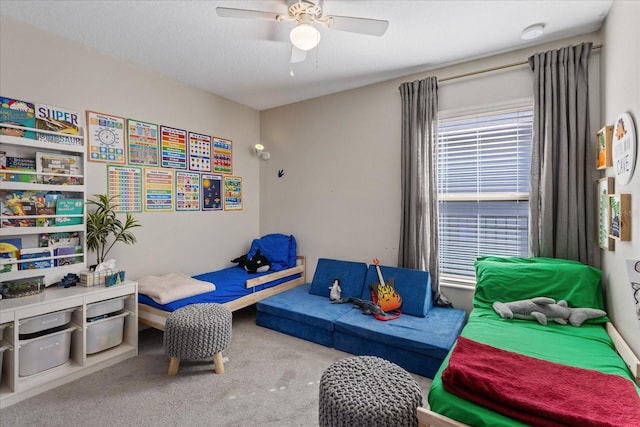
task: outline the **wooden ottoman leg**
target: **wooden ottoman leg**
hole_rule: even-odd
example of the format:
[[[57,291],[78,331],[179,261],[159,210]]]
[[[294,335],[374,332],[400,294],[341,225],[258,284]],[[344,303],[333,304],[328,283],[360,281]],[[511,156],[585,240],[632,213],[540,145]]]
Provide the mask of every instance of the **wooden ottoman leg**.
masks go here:
[[[173,356],[170,359],[168,373],[169,376],[173,376],[177,374],[179,366],[180,360],[180,358]]]
[[[223,374],[224,372],[224,366],[222,352],[218,352],[213,355],[214,366],[216,375],[217,374]]]

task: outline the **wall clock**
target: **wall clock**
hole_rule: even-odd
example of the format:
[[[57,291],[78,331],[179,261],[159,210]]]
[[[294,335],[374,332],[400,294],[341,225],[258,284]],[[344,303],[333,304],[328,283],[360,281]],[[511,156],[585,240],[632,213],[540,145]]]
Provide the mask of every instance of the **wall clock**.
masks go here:
[[[633,175],[636,162],[637,152],[637,142],[633,120],[628,113],[622,113],[616,119],[614,124],[613,141],[613,165],[616,179],[618,183],[624,185],[629,183]]]

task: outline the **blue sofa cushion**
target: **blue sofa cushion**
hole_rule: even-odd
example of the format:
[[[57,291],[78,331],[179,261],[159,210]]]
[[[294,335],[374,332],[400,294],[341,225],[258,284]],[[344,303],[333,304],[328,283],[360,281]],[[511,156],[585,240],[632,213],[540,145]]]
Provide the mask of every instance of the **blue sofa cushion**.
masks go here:
[[[400,295],[402,299],[402,305],[400,309],[401,313],[424,318],[432,307],[432,296],[430,274],[425,271],[418,270],[384,266],[379,266],[384,280],[387,282],[392,278],[394,279],[394,287]],[[360,298],[368,300],[371,300],[371,295],[370,284],[379,282],[375,265],[370,265],[368,269],[362,293]]]
[[[309,292],[314,295],[323,296],[329,299],[329,290],[335,278],[339,278],[342,291],[341,297],[360,297],[364,284],[367,268],[366,263],[320,258],[317,264],[310,290]]]
[[[458,309],[433,307],[425,317],[418,317],[404,314],[395,320],[387,321],[380,321],[369,315],[365,315],[358,311],[352,311],[342,316],[335,321],[334,326],[336,333],[344,334],[362,338],[367,342],[376,343],[382,343],[387,346],[411,351],[420,354],[424,354],[440,359],[444,359],[460,332],[464,324],[466,315],[464,310]],[[362,354],[366,354],[368,349],[362,348]]]
[[[334,330],[334,321],[340,317],[353,309],[352,304],[332,304],[328,297],[311,294],[309,291],[311,284],[306,284],[275,295],[274,295],[257,303],[257,310],[288,319],[292,322],[299,322],[316,327],[332,331]]]

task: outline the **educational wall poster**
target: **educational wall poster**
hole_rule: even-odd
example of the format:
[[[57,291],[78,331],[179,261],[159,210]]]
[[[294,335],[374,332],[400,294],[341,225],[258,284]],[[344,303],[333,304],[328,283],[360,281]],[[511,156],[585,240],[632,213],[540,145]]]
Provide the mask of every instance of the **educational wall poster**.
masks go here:
[[[214,159],[213,164],[213,172],[216,173],[231,174],[233,170],[232,165],[232,141],[216,137],[213,137],[213,155]]]
[[[151,166],[157,167],[159,162],[159,142],[158,125],[130,119],[127,119],[127,136],[128,158],[128,163],[132,165]]]
[[[186,131],[166,126],[160,126],[161,142],[161,153],[162,157],[161,166],[165,168],[180,169],[187,169],[187,133]]]
[[[631,290],[634,300],[636,316],[640,324],[640,260],[626,260],[627,267]]]
[[[242,178],[233,176],[224,176],[224,210],[243,210],[242,195]]]
[[[208,174],[202,174],[202,211],[218,211],[223,209],[222,196],[222,175]]]
[[[189,169],[194,171],[211,172],[211,137],[207,135],[197,134],[199,133],[189,132]]]
[[[140,167],[131,167],[111,165],[107,165],[107,175],[108,197],[116,196],[113,202],[117,207],[115,212],[138,212],[142,211],[142,172]]]
[[[97,162],[122,164],[126,164],[125,145],[125,118],[91,111],[87,111],[88,158],[90,161]]]
[[[176,171],[176,201],[176,211],[200,211],[200,194],[201,190],[200,181],[200,174],[196,172],[192,172]]]
[[[156,212],[169,212],[174,210],[174,171],[155,168],[144,168],[144,210]]]

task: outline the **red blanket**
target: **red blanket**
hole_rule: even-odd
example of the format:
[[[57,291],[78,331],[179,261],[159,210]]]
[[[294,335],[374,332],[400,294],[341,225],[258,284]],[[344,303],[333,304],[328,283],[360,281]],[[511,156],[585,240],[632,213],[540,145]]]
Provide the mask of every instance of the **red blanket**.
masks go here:
[[[460,397],[531,425],[548,426],[618,426],[623,427],[640,426],[640,398],[632,382],[616,375],[605,374],[597,371],[572,367],[542,360],[495,348],[460,336],[450,358],[447,368],[443,371],[442,380],[445,390]]]

